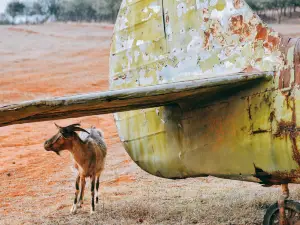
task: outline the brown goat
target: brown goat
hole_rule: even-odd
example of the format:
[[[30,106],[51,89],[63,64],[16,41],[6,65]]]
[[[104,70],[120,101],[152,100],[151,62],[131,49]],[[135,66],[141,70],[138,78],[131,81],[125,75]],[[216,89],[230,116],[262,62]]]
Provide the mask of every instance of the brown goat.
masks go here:
[[[73,124],[66,127],[61,127],[55,124],[59,130],[57,134],[45,142],[44,147],[47,151],[52,151],[59,155],[60,151],[64,150],[68,150],[72,155],[74,160],[75,166],[79,173],[76,179],[76,183],[75,185],[76,189],[74,203],[71,209],[71,213],[76,213],[77,207],[81,207],[83,202],[85,183],[86,177],[90,177],[91,183],[91,195],[92,199],[91,204],[91,213],[95,212],[95,182],[96,184],[96,203],[98,203],[98,198],[99,180],[101,173],[104,169],[104,165],[107,149],[102,132],[93,127],[91,129],[85,130],[80,127],[80,124]],[[78,202],[79,187],[80,183],[80,196]],[[77,131],[81,131],[78,136]]]

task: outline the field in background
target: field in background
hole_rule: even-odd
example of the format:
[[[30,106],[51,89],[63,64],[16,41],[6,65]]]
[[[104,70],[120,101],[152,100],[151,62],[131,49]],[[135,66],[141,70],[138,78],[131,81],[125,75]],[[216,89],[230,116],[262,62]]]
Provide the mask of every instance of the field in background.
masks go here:
[[[57,121],[60,126],[81,121],[83,127],[95,126],[103,130],[108,144],[108,157],[105,170],[101,178],[100,201],[95,215],[89,216],[89,205],[90,199],[89,186],[86,190],[84,207],[74,216],[69,214],[74,194],[75,173],[72,169],[69,154],[65,152],[61,157],[43,150],[43,142],[57,131],[53,122],[46,122],[5,127],[0,129],[0,224],[134,224],[138,223],[149,224],[261,224],[264,212],[269,205],[276,201],[280,191],[278,187],[264,188],[257,184],[219,179],[210,177],[181,180],[165,180],[149,175],[136,166],[126,153],[119,141],[112,115],[104,115]],[[108,90],[108,70],[110,41],[114,26],[103,24],[48,24],[37,26],[0,26],[0,105],[26,100],[47,97]],[[274,25],[274,28],[283,33],[295,36],[300,27],[299,25]],[[300,199],[300,188],[291,184],[292,199]]]

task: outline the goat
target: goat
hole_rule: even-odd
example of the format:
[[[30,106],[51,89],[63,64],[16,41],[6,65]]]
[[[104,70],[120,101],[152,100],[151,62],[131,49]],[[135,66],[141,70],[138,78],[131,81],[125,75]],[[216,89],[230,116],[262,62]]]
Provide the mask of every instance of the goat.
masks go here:
[[[91,185],[91,215],[95,210],[95,181],[96,183],[96,203],[98,203],[99,197],[98,193],[99,185],[99,180],[102,170],[103,172],[107,149],[106,145],[104,141],[104,137],[102,132],[93,127],[90,129],[86,130],[80,127],[80,124],[73,124],[65,127],[61,127],[55,124],[58,129],[59,129],[58,133],[44,143],[44,148],[48,151],[52,151],[59,155],[61,150],[68,150],[71,154],[73,156],[75,167],[78,171],[75,186],[76,187],[74,203],[71,209],[71,213],[75,214],[77,210],[77,202],[79,209],[83,203],[84,191],[86,181],[86,177],[90,177]],[[79,187],[80,183],[80,196],[78,202]],[[81,131],[78,136],[77,131]]]

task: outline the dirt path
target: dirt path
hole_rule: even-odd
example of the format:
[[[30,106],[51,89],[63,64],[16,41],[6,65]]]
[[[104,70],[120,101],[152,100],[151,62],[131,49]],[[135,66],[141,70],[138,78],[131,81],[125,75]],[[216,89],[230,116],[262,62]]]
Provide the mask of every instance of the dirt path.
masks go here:
[[[60,157],[43,149],[43,142],[57,131],[52,122],[48,122],[11,126],[0,129],[0,224],[133,224],[137,223],[150,224],[260,224],[266,208],[276,200],[279,191],[276,187],[267,189],[255,184],[211,178],[199,178],[175,181],[162,179],[146,174],[134,164],[124,150],[118,138],[112,115],[105,115],[57,121],[61,125],[81,121],[83,127],[95,126],[103,129],[109,150],[106,168],[101,179],[101,200],[95,215],[89,217],[89,203],[90,197],[87,190],[84,207],[74,216],[69,215],[73,197],[75,175],[71,168],[71,160],[67,152]],[[108,86],[108,61],[110,40],[112,33],[112,25],[82,24],[50,24],[43,26],[0,26],[0,104],[4,104],[38,98],[106,90]],[[299,198],[296,186],[292,186],[293,198]]]

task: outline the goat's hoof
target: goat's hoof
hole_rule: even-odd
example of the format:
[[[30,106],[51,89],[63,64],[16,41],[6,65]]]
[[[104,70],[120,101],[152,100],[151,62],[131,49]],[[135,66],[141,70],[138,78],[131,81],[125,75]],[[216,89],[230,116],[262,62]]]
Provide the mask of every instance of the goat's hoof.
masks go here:
[[[74,214],[72,215],[76,214],[77,209],[77,205],[75,203],[72,207],[70,212],[72,213],[70,214]]]
[[[97,198],[96,196],[96,204],[98,204],[99,200],[98,196]]]
[[[77,207],[80,208],[82,208],[82,203],[78,203]]]
[[[90,215],[91,215],[95,214],[95,210],[92,210],[91,208]]]

